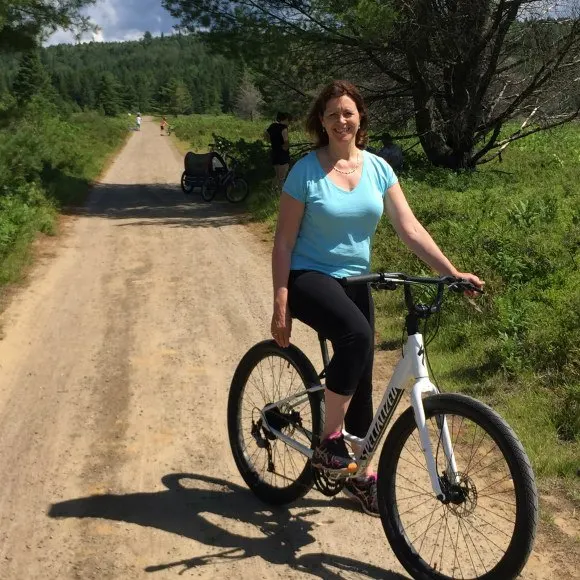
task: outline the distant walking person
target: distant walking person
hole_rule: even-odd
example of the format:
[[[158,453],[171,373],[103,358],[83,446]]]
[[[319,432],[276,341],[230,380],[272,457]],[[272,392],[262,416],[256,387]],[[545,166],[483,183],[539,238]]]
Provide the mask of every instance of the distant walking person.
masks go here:
[[[141,130],[142,117],[141,117],[140,113],[137,113],[136,122],[138,132],[139,131]]]
[[[276,185],[280,190],[288,171],[290,158],[289,153],[289,143],[288,134],[289,114],[278,111],[276,118],[276,122],[271,124],[266,130],[264,134],[265,140],[270,142],[271,148],[271,160],[275,170],[275,179]]]
[[[168,126],[168,124],[165,117],[162,117],[161,123],[160,125],[161,135],[163,135],[164,131]]]
[[[391,135],[386,132],[381,139],[383,146],[377,153],[377,155],[384,159],[395,171],[402,169],[404,159],[403,156],[403,152],[400,146],[394,143]]]

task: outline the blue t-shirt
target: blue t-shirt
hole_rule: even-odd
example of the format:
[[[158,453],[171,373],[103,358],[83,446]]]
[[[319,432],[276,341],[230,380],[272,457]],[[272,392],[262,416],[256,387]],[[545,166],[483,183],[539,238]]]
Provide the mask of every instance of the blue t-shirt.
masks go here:
[[[383,200],[386,190],[398,181],[392,169],[385,160],[366,151],[362,151],[363,166],[360,181],[352,191],[348,191],[334,184],[326,175],[314,150],[298,161],[290,171],[282,190],[305,205],[304,213],[291,258],[291,270],[315,270],[337,278],[369,272],[371,242],[383,210]]]

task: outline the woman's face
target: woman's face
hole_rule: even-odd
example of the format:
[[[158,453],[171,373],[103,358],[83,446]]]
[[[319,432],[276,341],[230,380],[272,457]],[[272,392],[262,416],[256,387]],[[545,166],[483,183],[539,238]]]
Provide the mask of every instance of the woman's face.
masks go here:
[[[321,118],[321,122],[329,137],[329,140],[338,143],[347,143],[355,138],[360,124],[360,116],[356,104],[353,99],[346,95],[328,100],[325,110]]]

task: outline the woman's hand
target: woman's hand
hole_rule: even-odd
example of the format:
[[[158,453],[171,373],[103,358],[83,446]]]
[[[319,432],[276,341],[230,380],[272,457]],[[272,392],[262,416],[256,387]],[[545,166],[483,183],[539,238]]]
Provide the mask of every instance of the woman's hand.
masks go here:
[[[469,273],[458,272],[454,274],[456,278],[457,277],[469,282],[481,290],[484,288],[485,282],[480,279],[476,274]],[[472,298],[477,296],[480,293],[473,291],[464,291],[464,295]]]
[[[275,304],[271,325],[271,333],[273,338],[280,347],[285,348],[289,346],[292,326],[292,320],[288,307]]]

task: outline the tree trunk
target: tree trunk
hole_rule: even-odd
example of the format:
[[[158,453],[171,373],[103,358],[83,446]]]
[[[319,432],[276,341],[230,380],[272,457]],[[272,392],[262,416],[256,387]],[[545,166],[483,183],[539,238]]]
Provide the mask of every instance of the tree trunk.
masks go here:
[[[468,118],[460,111],[447,111],[440,105],[438,108],[435,93],[428,85],[417,60],[414,56],[409,55],[408,59],[413,88],[413,99],[415,111],[415,121],[421,144],[429,161],[435,165],[457,170],[470,168],[474,145],[472,140],[471,123],[466,122]]]

